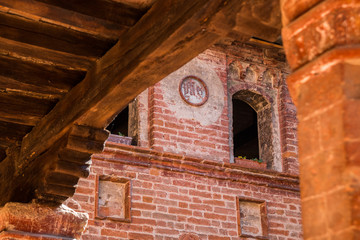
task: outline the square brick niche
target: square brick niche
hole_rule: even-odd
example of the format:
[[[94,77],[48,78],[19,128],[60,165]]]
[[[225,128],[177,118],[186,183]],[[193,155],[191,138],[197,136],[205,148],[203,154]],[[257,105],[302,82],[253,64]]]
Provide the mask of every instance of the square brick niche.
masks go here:
[[[256,200],[252,199],[238,198],[237,203],[238,229],[240,237],[247,239],[268,239],[268,225],[266,205],[265,201]]]
[[[112,176],[97,176],[96,186],[95,207],[95,217],[99,219],[109,219],[117,221],[130,222],[130,180],[128,179],[120,178]]]

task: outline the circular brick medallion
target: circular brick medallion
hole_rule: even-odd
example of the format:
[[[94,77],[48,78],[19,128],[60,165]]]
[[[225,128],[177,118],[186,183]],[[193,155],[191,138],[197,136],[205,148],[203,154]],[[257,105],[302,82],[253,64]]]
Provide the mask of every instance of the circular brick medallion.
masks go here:
[[[180,82],[179,89],[180,94],[183,100],[188,104],[194,106],[200,106],[204,104],[208,99],[208,89],[205,83],[199,78],[195,76],[187,76]]]
[[[200,240],[200,239],[196,234],[186,233],[188,234],[184,234],[180,236],[179,240]]]

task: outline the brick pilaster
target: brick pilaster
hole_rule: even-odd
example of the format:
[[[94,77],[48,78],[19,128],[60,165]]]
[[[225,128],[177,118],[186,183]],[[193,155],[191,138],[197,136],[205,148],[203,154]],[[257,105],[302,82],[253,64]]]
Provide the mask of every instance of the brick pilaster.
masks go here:
[[[301,187],[304,235],[304,239],[360,239],[360,233],[360,77],[360,1],[356,0],[343,1],[339,0],[328,0],[324,1],[308,0],[304,1],[282,0],[281,4],[283,17],[283,35],[284,45],[289,63],[293,71],[287,80],[290,91],[298,110],[299,127],[298,131]]]

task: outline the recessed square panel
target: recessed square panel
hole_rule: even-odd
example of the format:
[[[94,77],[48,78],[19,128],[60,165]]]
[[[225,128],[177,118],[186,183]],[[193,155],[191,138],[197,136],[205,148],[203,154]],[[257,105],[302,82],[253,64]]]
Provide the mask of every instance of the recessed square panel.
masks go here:
[[[250,199],[246,199],[238,198],[238,223],[240,236],[243,237],[253,238],[260,239],[267,239],[268,233],[267,213],[266,208],[266,202],[257,200]]]
[[[130,202],[129,185],[130,183],[128,179],[117,178],[112,176],[101,176],[97,178],[96,201],[96,217],[103,219],[109,219],[123,221],[130,221]]]

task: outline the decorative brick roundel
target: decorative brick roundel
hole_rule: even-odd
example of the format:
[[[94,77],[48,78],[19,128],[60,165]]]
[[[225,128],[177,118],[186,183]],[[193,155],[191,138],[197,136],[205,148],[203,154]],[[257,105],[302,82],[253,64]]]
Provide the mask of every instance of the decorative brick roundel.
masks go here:
[[[179,91],[182,98],[185,102],[193,106],[200,106],[204,104],[207,101],[208,97],[208,89],[206,85],[200,78],[193,76],[186,76],[181,82],[179,86]]]
[[[196,234],[186,233],[188,234],[184,234],[180,236],[179,240],[200,240],[200,239]]]

